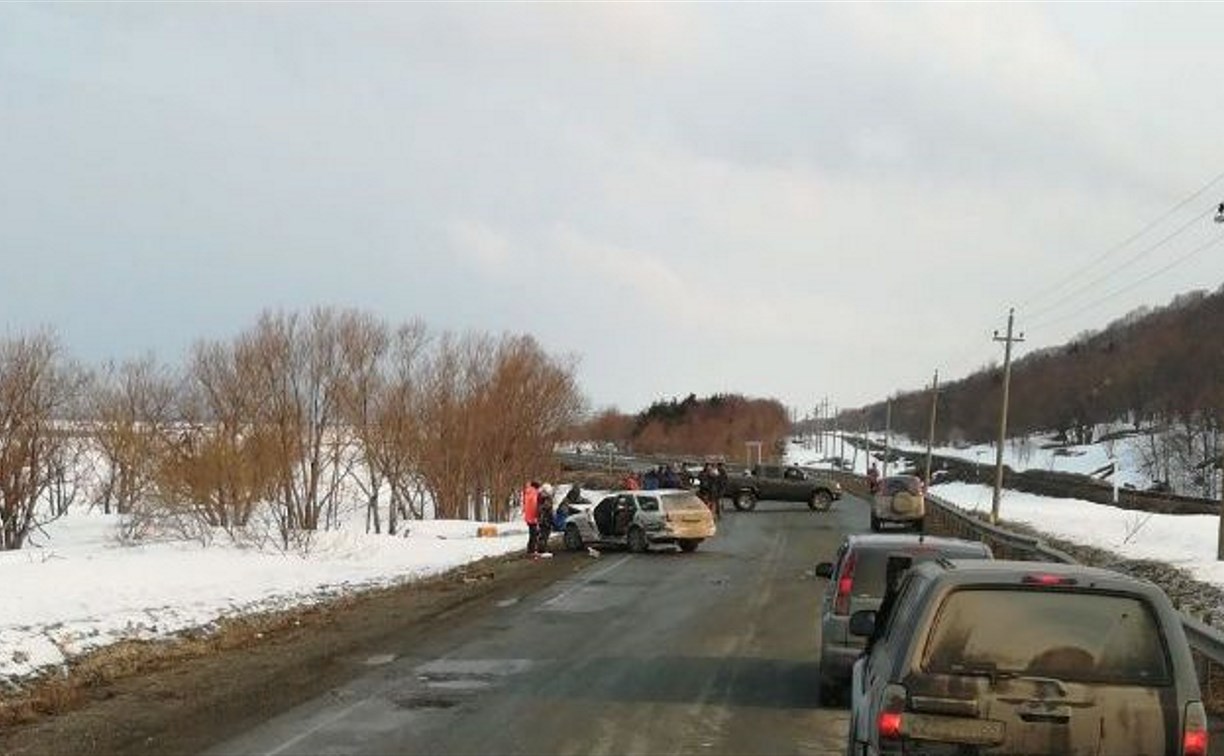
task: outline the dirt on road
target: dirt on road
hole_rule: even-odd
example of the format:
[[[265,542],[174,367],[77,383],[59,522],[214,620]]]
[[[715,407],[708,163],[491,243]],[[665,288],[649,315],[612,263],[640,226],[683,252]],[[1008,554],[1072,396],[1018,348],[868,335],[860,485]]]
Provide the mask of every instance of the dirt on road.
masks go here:
[[[108,649],[75,663],[67,679],[46,682],[22,696],[0,699],[0,753],[21,756],[40,754],[195,754],[362,673],[362,655],[388,652],[405,654],[421,643],[467,623],[503,600],[531,593],[593,562],[584,554],[559,553],[552,559],[533,561],[518,555],[480,561],[436,578],[392,588],[360,593],[330,604],[232,622],[204,638],[182,638],[171,643],[143,643]]]

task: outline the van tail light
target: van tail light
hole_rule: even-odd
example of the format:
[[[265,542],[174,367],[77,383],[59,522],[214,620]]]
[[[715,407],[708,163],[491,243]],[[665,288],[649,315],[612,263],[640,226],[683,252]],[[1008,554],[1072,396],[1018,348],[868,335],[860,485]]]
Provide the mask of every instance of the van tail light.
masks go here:
[[[1205,756],[1208,752],[1208,737],[1207,720],[1204,707],[1201,702],[1190,702],[1186,707],[1182,740],[1182,756]]]
[[[850,599],[857,556],[852,550],[847,556],[838,577],[833,610],[835,615],[849,615]]]
[[[877,718],[877,733],[880,741],[897,740],[902,737],[903,721],[903,714],[906,702],[906,690],[902,685],[890,684],[885,687],[882,694],[881,710]]]

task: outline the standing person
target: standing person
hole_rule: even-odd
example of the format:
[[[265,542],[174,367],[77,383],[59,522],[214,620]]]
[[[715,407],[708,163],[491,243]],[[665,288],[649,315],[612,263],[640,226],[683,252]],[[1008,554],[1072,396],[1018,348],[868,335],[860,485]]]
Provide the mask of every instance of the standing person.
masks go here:
[[[875,462],[871,463],[871,464],[867,474],[867,479],[870,493],[874,494],[878,491],[880,474]]]
[[[716,464],[715,471],[715,484],[714,489],[715,503],[714,501],[716,519],[720,519],[721,509],[721,502],[727,491],[728,485],[728,474],[724,463],[720,461]]]
[[[536,545],[538,556],[547,558],[553,555],[548,549],[552,531],[554,513],[553,492],[552,484],[544,483],[539,489],[537,502],[538,534]]]
[[[664,468],[660,480],[660,487],[667,489],[675,489],[681,487],[679,478],[673,466],[669,463]]]
[[[706,505],[710,510],[711,514],[717,517],[716,511],[717,501],[715,492],[717,483],[716,479],[717,474],[712,464],[706,461],[698,476],[698,488],[697,492],[699,497]]]
[[[659,484],[660,482],[657,468],[652,468],[647,470],[642,479],[642,488],[646,490],[654,490],[659,488]]]
[[[532,558],[537,558],[539,529],[538,506],[539,483],[533,479],[524,489],[522,493],[522,504],[523,516],[528,528],[528,534],[527,555]]]

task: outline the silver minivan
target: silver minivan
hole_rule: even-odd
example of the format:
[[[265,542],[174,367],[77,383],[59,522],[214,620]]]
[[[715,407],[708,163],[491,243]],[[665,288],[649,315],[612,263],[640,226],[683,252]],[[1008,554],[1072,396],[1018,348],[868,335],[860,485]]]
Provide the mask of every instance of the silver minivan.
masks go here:
[[[914,564],[941,558],[970,559],[990,559],[993,553],[985,543],[960,539],[909,534],[851,534],[843,541],[833,562],[822,562],[816,566],[816,576],[830,579],[820,609],[820,696],[823,705],[835,704],[845,699],[848,692],[852,666],[865,647],[865,639],[851,635],[848,628],[849,616],[855,611],[874,610],[879,607],[889,585],[895,586],[901,572]]]

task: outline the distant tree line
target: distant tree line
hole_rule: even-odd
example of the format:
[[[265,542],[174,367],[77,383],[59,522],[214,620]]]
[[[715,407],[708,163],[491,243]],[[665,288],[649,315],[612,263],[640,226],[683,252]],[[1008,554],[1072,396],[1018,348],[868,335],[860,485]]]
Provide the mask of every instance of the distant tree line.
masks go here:
[[[765,459],[776,456],[789,433],[790,423],[785,407],[774,399],[752,399],[736,394],[716,394],[701,400],[691,393],[682,400],[673,399],[658,401],[636,414],[625,414],[612,409],[602,411],[590,420],[571,431],[571,438],[578,440],[610,441],[627,450],[642,453],[709,456],[720,456],[730,460],[744,458],[747,442],[761,442]]]
[[[88,370],[65,357],[53,331],[0,339],[0,548],[20,549],[32,532],[79,500],[124,516],[125,534],[132,539],[164,531],[199,535],[220,528],[235,535],[272,534],[284,546],[339,523],[344,504],[357,496],[364,504],[369,531],[396,533],[403,519],[424,517],[505,519],[521,481],[553,469],[553,446],[584,409],[570,361],[549,356],[529,335],[433,334],[420,321],[394,327],[362,311],[317,308],[305,313],[266,312],[233,339],[198,342],[183,365],[173,369],[148,357]]]
[[[1009,436],[1022,436],[1036,432],[1055,431],[1070,443],[1091,443],[1099,425],[1122,422],[1144,432],[1148,471],[1158,480],[1182,479],[1183,488],[1214,496],[1214,475],[1206,475],[1220,457],[1220,427],[1224,404],[1224,287],[1213,293],[1198,291],[1176,297],[1167,307],[1138,309],[1098,332],[1083,333],[1065,345],[1023,355],[1012,364],[1008,425]],[[997,437],[1002,388],[1002,367],[994,363],[965,378],[939,387],[937,443],[987,443]],[[930,403],[929,391],[909,391],[892,397],[891,428],[914,438],[926,438]],[[887,403],[879,402],[841,414],[842,427],[884,429]]]

